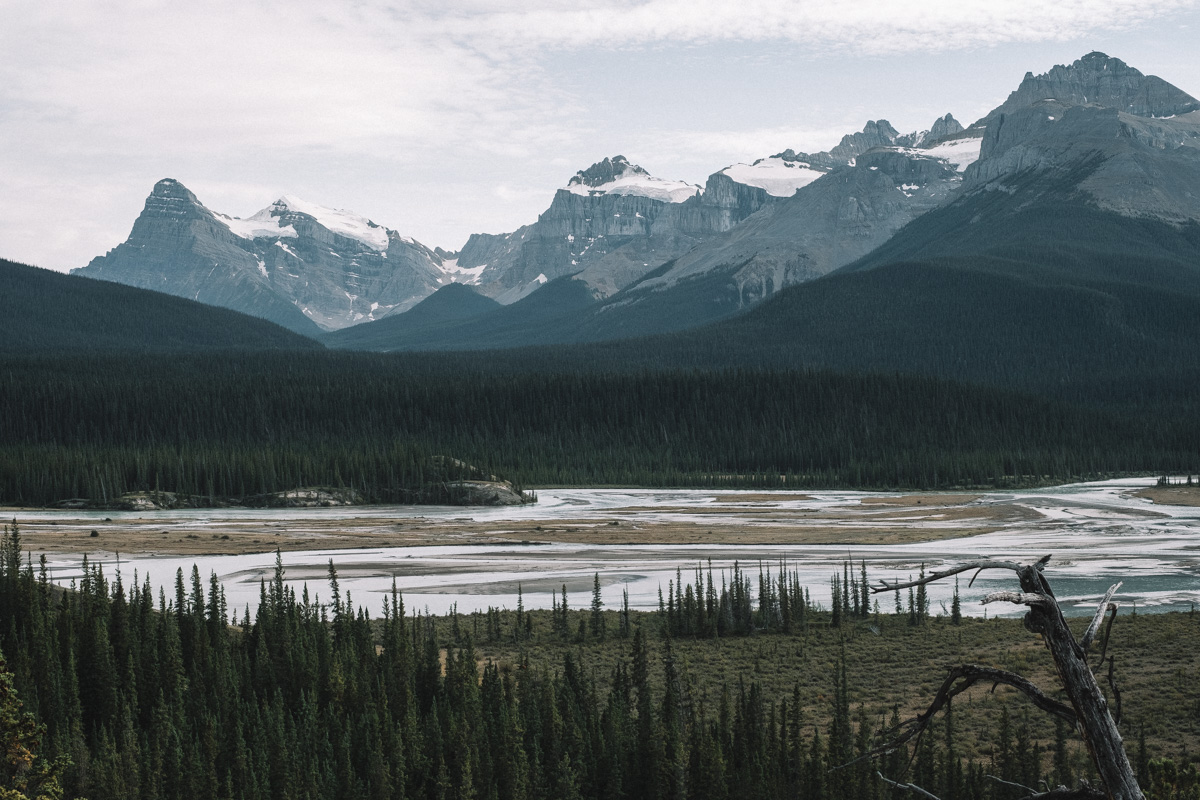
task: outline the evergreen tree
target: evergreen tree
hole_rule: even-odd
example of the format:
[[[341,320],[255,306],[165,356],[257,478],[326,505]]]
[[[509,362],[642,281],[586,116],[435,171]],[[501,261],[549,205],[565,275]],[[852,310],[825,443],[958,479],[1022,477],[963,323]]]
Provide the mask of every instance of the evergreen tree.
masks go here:
[[[605,620],[602,609],[604,604],[602,600],[601,589],[598,572],[595,572],[594,577],[589,625],[592,637],[600,640],[604,639],[606,634],[605,625]]]
[[[916,587],[916,620],[917,624],[923,624],[928,619],[929,613],[929,604],[926,586],[923,582]],[[925,566],[922,562],[918,580],[924,581],[925,576]]]
[[[63,794],[58,775],[69,765],[63,758],[51,764],[40,753],[45,726],[37,723],[32,714],[25,712],[13,686],[13,676],[0,654],[0,796],[8,800],[59,800]]]
[[[959,581],[957,575],[955,578],[955,585],[951,608],[951,621],[953,625],[960,625],[962,620],[961,607],[959,592]]]

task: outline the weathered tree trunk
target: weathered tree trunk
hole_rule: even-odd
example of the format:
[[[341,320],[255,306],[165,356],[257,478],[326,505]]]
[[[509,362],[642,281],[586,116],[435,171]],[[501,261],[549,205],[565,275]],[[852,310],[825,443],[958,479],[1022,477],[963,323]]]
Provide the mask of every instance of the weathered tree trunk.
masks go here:
[[[1076,641],[1066,623],[1058,603],[1032,604],[1026,618],[1026,627],[1041,635],[1052,656],[1063,687],[1077,716],[1077,727],[1086,744],[1108,796],[1114,800],[1143,800],[1143,795],[1124,747],[1122,738],[1109,711],[1107,702],[1086,659],[1086,652]],[[1053,601],[1054,595],[1040,569],[1040,564],[1023,566],[1017,573],[1023,591],[1045,595]]]

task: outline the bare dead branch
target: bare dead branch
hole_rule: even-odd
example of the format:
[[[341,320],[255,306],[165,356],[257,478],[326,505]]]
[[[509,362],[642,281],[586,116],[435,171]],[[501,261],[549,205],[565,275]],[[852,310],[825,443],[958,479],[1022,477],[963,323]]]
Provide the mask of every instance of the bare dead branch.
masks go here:
[[[1060,786],[1046,792],[1037,793],[1024,797],[1019,800],[1107,800],[1107,795],[1087,785],[1087,783],[1075,788]]]
[[[1109,605],[1110,600],[1118,589],[1122,586],[1123,582],[1119,582],[1110,587],[1098,607],[1091,623],[1080,641],[1080,646],[1086,654],[1103,620]]]
[[[1108,603],[1108,609],[1111,613],[1105,628],[1104,640],[1098,665],[1102,665],[1105,659],[1111,636],[1111,630],[1118,611],[1118,603]]]
[[[1018,572],[1027,566],[1015,562],[982,560],[964,564],[959,566],[928,575],[925,578],[907,582],[890,584],[882,579],[877,587],[871,587],[872,593],[877,593],[913,587],[929,583],[964,572],[972,570],[1003,569]]]
[[[903,791],[907,791],[916,793],[932,800],[939,800],[941,799],[919,786],[911,783],[903,783],[895,781],[885,777],[882,773],[877,771],[877,775],[881,780],[890,785]]]
[[[1053,599],[1043,594],[1037,593],[1027,593],[1008,591],[998,591],[990,594],[984,597],[981,603],[986,604],[999,601],[1005,601],[1017,604],[1032,606],[1037,605],[1047,605],[1053,603]]]
[[[887,742],[836,768],[841,769],[866,759],[892,752],[911,741],[920,737],[928,727],[936,713],[942,709],[951,699],[977,683],[992,683],[992,689],[1001,684],[1010,686],[1022,692],[1040,709],[1060,718],[1074,726],[1078,720],[1072,708],[1047,696],[1040,688],[1024,677],[1007,671],[973,664],[952,667],[927,710],[885,732],[884,737],[891,737]]]
[[[1026,791],[1031,793],[1020,800],[1107,800],[1106,795],[1093,788],[1084,780],[1079,787],[1071,788],[1061,785],[1043,792],[1038,791],[1022,784],[1004,780],[994,775],[985,773],[985,777],[997,783]]]
[[[1021,789],[1033,795],[1038,794],[1037,790],[1026,785],[1002,779],[997,776],[989,774],[985,774],[985,777],[997,783],[1011,787]]]

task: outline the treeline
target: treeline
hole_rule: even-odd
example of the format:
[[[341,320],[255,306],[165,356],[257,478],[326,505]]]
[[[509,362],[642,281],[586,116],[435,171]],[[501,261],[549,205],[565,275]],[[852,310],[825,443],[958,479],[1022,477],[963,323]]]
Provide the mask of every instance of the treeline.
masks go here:
[[[432,455],[448,455],[526,485],[748,486],[910,488],[1028,484],[1134,472],[1195,471],[1200,449],[1195,415],[1146,416],[1072,406],[1019,394],[922,377],[748,370],[599,373],[491,372],[469,358],[297,353],[273,355],[12,359],[0,363],[0,502],[40,505],[72,497],[102,498],[142,489],[205,495],[241,495],[321,484],[358,490],[370,502],[418,500]]]
[[[478,659],[470,636],[454,622],[408,613],[394,590],[379,621],[340,593],[332,564],[327,605],[287,587],[281,565],[263,589],[255,615],[228,608],[215,575],[206,586],[194,568],[189,582],[180,571],[172,598],[88,566],[74,591],[56,591],[20,550],[19,532],[12,530],[0,546],[0,641],[24,705],[45,727],[40,756],[56,764],[67,797],[115,798],[272,798],[596,798],[859,798],[866,800],[899,796],[875,774],[910,779],[946,798],[1012,799],[1021,791],[984,777],[990,774],[1034,787],[1042,777],[1070,783],[1065,732],[1060,730],[1049,775],[1026,723],[1001,717],[995,752],[986,764],[958,756],[953,711],[937,722],[915,752],[902,747],[880,760],[862,759],[890,724],[851,707],[844,657],[828,676],[828,723],[807,717],[800,689],[775,701],[754,681],[723,687],[713,703],[674,655],[669,633],[659,638],[653,615],[636,615],[625,658],[618,660],[604,690],[568,647],[557,664],[500,665]]]

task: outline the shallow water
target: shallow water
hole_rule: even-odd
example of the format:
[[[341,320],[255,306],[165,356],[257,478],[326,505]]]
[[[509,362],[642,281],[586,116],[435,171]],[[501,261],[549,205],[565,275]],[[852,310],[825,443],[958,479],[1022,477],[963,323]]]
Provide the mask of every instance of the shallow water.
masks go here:
[[[828,606],[830,578],[846,559],[865,560],[871,581],[915,576],[923,563],[928,572],[980,557],[1025,561],[1053,554],[1046,574],[1068,613],[1089,614],[1112,582],[1125,581],[1116,598],[1127,611],[1133,605],[1140,611],[1186,610],[1200,600],[1200,508],[1158,505],[1125,494],[1153,483],[1152,479],[1126,479],[1029,491],[985,494],[976,505],[1015,503],[1038,512],[1040,519],[1007,523],[998,531],[964,538],[892,545],[633,545],[523,544],[319,550],[282,554],[288,585],[328,597],[328,561],[336,563],[341,591],[378,616],[394,580],[409,609],[445,613],[455,604],[462,613],[494,607],[516,608],[518,585],[526,608],[549,608],[552,594],[566,584],[572,608],[590,604],[593,575],[599,573],[605,606],[616,609],[627,589],[631,608],[653,609],[680,567],[685,582],[694,582],[696,564],[711,562],[717,582],[738,561],[756,582],[760,564],[774,571],[781,561],[800,573],[814,600]],[[294,530],[308,521],[339,520],[343,529],[369,528],[376,519],[417,518],[490,522],[529,520],[566,521],[614,514],[635,523],[681,521],[691,518],[681,508],[704,508],[713,522],[761,526],[763,508],[789,512],[845,506],[874,495],[862,492],[770,493],[773,499],[764,502],[761,491],[540,489],[538,506],[480,509],[416,507],[262,510],[231,509],[128,513],[128,517],[168,519],[196,530],[217,522],[254,528],[284,522]],[[257,606],[261,582],[273,576],[275,553],[219,556],[145,556],[104,560],[106,574],[149,579],[172,595],[177,568],[189,576],[194,563],[206,583],[214,571],[223,584],[231,610]],[[985,608],[978,602],[989,592],[1016,587],[1011,573],[995,572],[982,574],[970,588],[965,575],[960,586],[964,615],[1020,614],[1022,610],[994,604]],[[54,581],[65,584],[79,578],[82,556],[48,556]],[[950,605],[952,581],[930,586],[931,610],[937,614]],[[877,597],[884,611],[893,609],[895,595],[886,592]],[[53,519],[64,512],[32,512],[21,519]],[[96,518],[123,516],[116,512],[94,512]],[[860,525],[851,513],[841,525]]]

